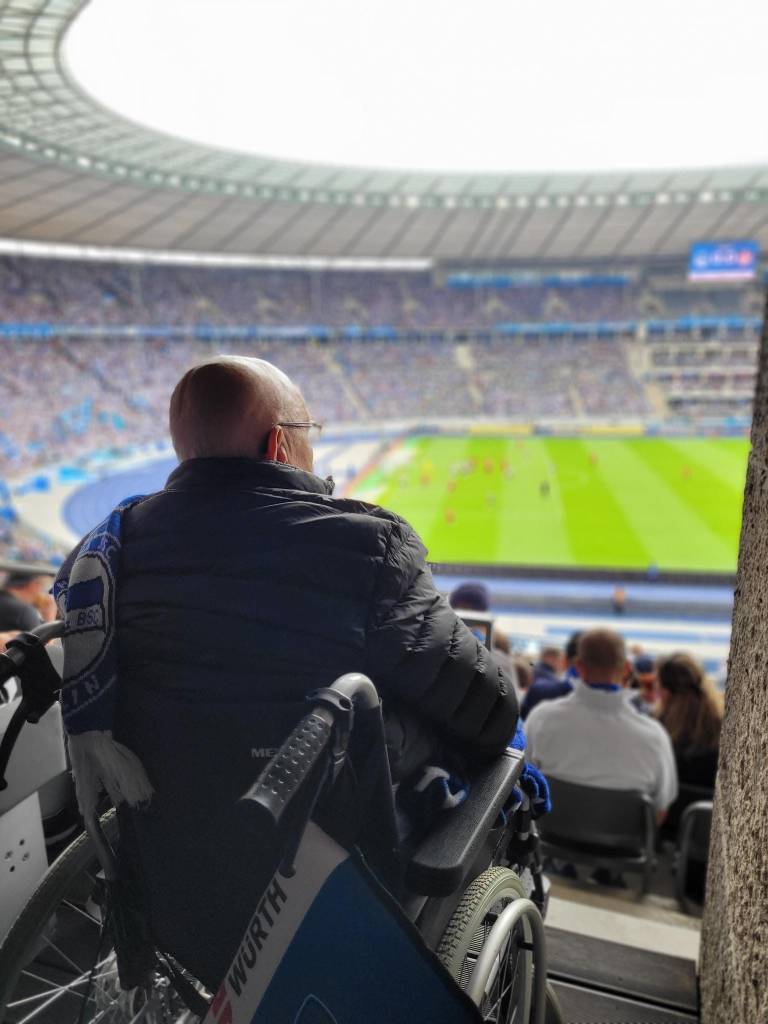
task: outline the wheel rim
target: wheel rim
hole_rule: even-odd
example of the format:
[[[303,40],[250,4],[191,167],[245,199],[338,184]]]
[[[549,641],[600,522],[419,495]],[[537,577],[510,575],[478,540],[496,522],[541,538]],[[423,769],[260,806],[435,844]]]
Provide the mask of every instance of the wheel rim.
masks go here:
[[[36,937],[17,961],[15,978],[8,985],[5,1005],[0,1006],[0,1020],[5,1024],[155,1024],[192,1024],[199,1019],[187,1009],[167,979],[158,973],[152,976],[147,987],[126,992],[120,988],[115,954],[102,926],[101,881],[97,874],[98,866],[95,862],[73,878]]]
[[[483,1022],[489,1024],[516,1024],[528,1021],[530,1004],[530,990],[526,980],[530,975],[527,960],[531,955],[521,944],[530,942],[527,925],[523,920],[511,931],[496,958],[493,969],[489,973],[480,1009]],[[461,966],[459,984],[465,990],[475,968],[480,951],[502,910],[517,897],[509,896],[498,900],[484,917],[481,923],[474,932]]]
[[[529,1018],[530,996],[528,981],[530,976],[525,959],[531,956],[529,952],[521,948],[521,943],[525,941],[524,926],[521,922],[508,936],[497,958],[493,969],[490,974],[480,1008],[483,1021],[492,1024],[527,1024]]]

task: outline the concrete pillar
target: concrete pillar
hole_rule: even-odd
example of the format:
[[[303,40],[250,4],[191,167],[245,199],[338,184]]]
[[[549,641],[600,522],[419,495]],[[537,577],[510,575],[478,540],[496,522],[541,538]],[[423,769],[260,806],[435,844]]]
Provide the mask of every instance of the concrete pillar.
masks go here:
[[[751,449],[746,483],[724,721],[722,734],[702,937],[701,972],[702,1024],[768,1024],[768,327],[766,315],[760,352]]]

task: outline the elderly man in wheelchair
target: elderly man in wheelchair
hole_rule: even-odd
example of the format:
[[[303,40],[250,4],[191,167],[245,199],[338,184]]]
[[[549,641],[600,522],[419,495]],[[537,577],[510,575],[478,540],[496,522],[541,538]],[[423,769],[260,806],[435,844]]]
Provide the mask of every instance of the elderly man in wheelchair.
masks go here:
[[[121,807],[86,821],[86,833],[60,857],[0,948],[0,1021],[35,1020],[35,1011],[66,995],[56,1021],[137,1021],[233,1024],[248,1022],[341,1024],[400,1022],[561,1022],[555,995],[546,984],[546,959],[540,911],[543,905],[529,799],[519,792],[524,754],[515,747],[470,774],[469,793],[460,805],[437,816],[425,837],[416,846],[399,838],[380,705],[375,688],[364,675],[349,674],[308,696],[306,712],[252,785],[237,801],[222,800],[218,842],[226,878],[194,880],[200,856],[160,825],[172,863],[160,867],[151,857],[152,830],[147,831],[147,808]],[[21,677],[25,695],[17,718],[35,721],[53,699],[58,680],[41,659],[31,636],[2,656]],[[50,978],[39,994],[30,994],[24,982],[46,969],[33,960],[41,949],[56,951],[74,935],[79,967],[87,946],[75,928],[89,917],[97,934],[92,940],[92,963],[56,991]],[[159,891],[173,871],[180,880],[174,896]],[[199,843],[217,842],[200,822]],[[39,629],[46,640],[62,625],[56,623]],[[218,905],[211,893],[227,893],[226,903]],[[4,742],[0,768],[11,748]]]
[[[218,1024],[235,1022],[513,1021],[558,1019],[546,982],[540,915],[527,894],[544,901],[532,848],[529,795],[521,793],[522,753],[509,747],[518,710],[510,681],[434,590],[419,540],[405,522],[379,508],[330,496],[330,486],[312,474],[312,453],[305,432],[313,426],[299,391],[270,364],[224,357],[187,372],[171,401],[171,432],[182,464],[159,494],[123,503],[74,551],[56,583],[65,647],[62,705],[80,806],[102,879],[92,917],[113,945],[121,989],[149,993],[143,1007],[156,1006],[159,978],[183,1000],[163,1003],[161,1021],[193,1013]],[[12,930],[0,952],[6,978],[21,976],[25,958],[49,923],[66,874],[61,870]],[[32,640],[10,650],[11,670],[26,676],[24,716],[34,721],[55,688]],[[105,1000],[105,957],[85,988]],[[0,1008],[26,1005],[7,984],[0,994]],[[382,691],[386,721],[375,688],[365,676],[341,673],[354,666],[368,671]],[[509,865],[534,867],[527,891]],[[105,790],[118,813],[98,823]]]

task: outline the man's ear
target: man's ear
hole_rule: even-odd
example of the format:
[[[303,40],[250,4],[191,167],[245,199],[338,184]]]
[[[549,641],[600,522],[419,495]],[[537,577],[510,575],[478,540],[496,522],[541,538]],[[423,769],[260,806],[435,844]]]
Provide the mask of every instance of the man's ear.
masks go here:
[[[267,437],[266,450],[266,457],[268,460],[286,463],[287,457],[285,449],[283,429],[279,426],[275,426],[269,433]]]

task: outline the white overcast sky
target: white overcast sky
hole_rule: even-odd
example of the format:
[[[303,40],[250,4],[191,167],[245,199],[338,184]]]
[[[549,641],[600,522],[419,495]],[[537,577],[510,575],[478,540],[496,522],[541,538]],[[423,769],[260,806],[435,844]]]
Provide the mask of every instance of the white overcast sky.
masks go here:
[[[83,88],[115,111],[153,128],[201,142],[277,158],[367,167],[447,171],[561,171],[699,167],[768,163],[768,59],[768,0],[346,0],[93,0],[66,35],[64,54],[71,73]]]

